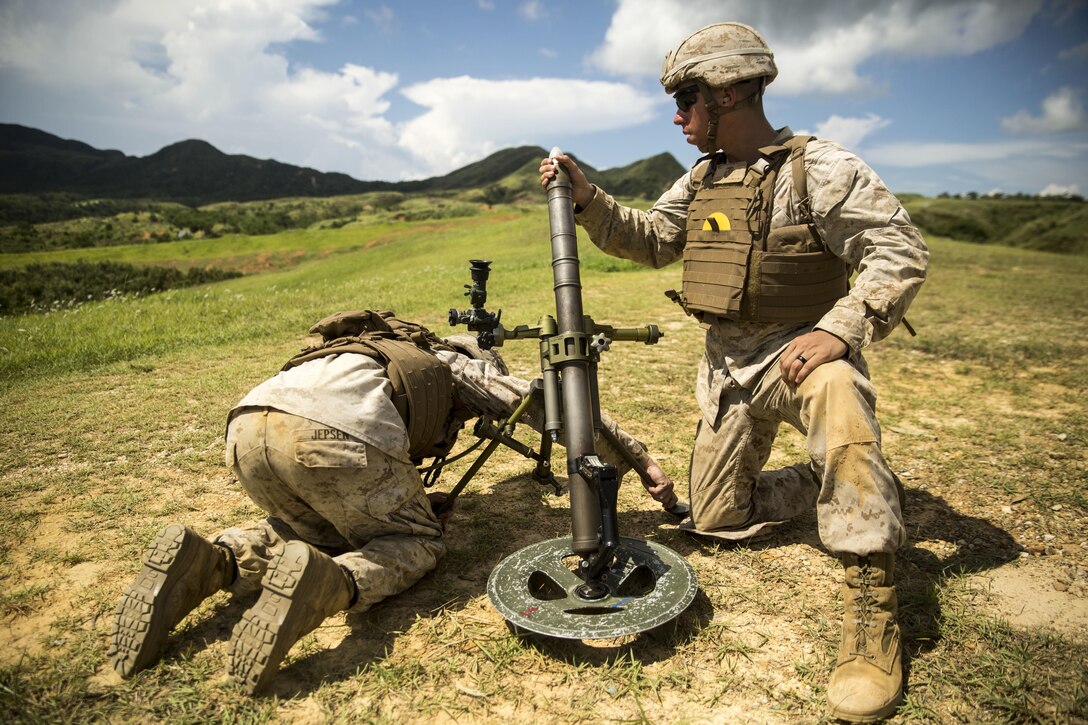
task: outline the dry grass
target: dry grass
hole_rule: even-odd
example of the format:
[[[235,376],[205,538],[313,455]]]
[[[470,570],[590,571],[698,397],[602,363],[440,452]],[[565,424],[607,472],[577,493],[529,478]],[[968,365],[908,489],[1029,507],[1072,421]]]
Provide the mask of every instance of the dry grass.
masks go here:
[[[486,577],[500,558],[534,541],[568,534],[567,500],[543,494],[527,475],[531,467],[509,452],[498,454],[465,494],[449,530],[449,553],[438,569],[409,591],[359,615],[333,617],[290,652],[270,697],[245,698],[224,678],[228,634],[247,604],[220,593],[188,617],[169,641],[162,663],[124,683],[112,682],[105,659],[110,614],[150,538],[165,522],[182,521],[206,534],[259,516],[222,465],[221,437],[224,411],[299,345],[299,336],[280,334],[260,339],[171,348],[76,371],[31,375],[0,391],[4,435],[0,456],[0,714],[4,722],[556,722],[783,723],[820,721],[837,644],[839,567],[820,545],[814,514],[804,515],[758,547],[724,547],[682,534],[633,481],[626,484],[620,500],[622,534],[655,539],[685,557],[697,571],[701,590],[690,609],[661,629],[614,641],[574,642],[513,635],[486,598]],[[911,544],[899,557],[901,617],[907,652],[908,694],[895,722],[1082,722],[1088,719],[1088,679],[1086,442],[1085,260],[934,240],[934,274],[910,316],[921,337],[898,333],[868,355],[881,397],[887,455],[906,483]],[[647,444],[672,476],[682,484],[697,413],[689,390],[700,347],[699,330],[656,292],[676,284],[677,270],[609,272],[587,266],[587,310],[601,323],[663,325],[668,336],[655,348],[616,343],[601,370],[602,400],[615,417]],[[531,292],[542,271],[516,272],[516,284],[492,286],[507,323],[535,323],[551,288]],[[457,283],[433,293],[434,320],[460,301],[462,266],[443,274]],[[803,456],[801,436],[784,429],[772,465],[785,465]],[[516,373],[533,376],[534,347],[512,344],[504,352]],[[357,288],[345,287],[328,306],[340,308]],[[1000,572],[1021,589],[986,585]],[[495,281],[514,265],[495,264]]]

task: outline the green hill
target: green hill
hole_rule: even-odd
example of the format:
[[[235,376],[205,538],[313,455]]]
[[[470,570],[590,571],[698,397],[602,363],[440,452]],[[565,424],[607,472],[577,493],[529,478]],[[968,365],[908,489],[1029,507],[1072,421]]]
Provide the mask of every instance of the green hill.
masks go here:
[[[670,154],[666,153],[638,161],[627,166],[604,170],[599,170],[571,153],[590,181],[600,186],[614,196],[625,198],[657,199],[686,169]],[[538,169],[540,160],[548,152],[538,147],[529,147],[538,153],[530,154],[522,166],[494,184],[505,190],[505,194],[499,194],[499,201],[509,201],[517,198],[538,199],[540,191]]]
[[[654,200],[670,187],[686,170],[670,153],[663,153],[623,167],[600,172],[600,184],[614,196],[631,197],[642,197]]]
[[[540,146],[523,146],[496,152],[483,159],[456,170],[444,176],[419,181],[405,182],[397,186],[401,191],[421,191],[428,192],[471,189],[498,182],[530,165],[534,167],[548,152]]]
[[[379,190],[393,186],[385,182],[361,182],[344,174],[319,172],[315,170],[242,155],[226,155],[205,141],[189,140],[173,144],[147,157],[130,157],[118,151],[100,151],[80,142],[64,140],[38,130],[10,124],[0,124],[0,194],[35,194],[64,192],[91,198],[153,199],[191,204],[201,204],[227,200],[248,200],[297,196],[328,196]]]
[[[908,197],[903,201],[913,221],[927,233],[976,243],[997,244],[1023,248],[1065,253],[1088,254],[1088,207],[1082,200],[1050,198],[985,198],[971,199]]]

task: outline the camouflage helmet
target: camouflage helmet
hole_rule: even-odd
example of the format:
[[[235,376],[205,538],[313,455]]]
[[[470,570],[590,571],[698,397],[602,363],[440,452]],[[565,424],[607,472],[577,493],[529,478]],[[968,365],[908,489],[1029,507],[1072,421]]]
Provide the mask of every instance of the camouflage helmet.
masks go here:
[[[757,31],[741,23],[730,22],[709,25],[694,32],[667,54],[664,61],[660,80],[667,92],[675,92],[685,81],[698,80],[713,88],[723,88],[748,79],[764,77],[764,87],[778,75],[772,52]]]

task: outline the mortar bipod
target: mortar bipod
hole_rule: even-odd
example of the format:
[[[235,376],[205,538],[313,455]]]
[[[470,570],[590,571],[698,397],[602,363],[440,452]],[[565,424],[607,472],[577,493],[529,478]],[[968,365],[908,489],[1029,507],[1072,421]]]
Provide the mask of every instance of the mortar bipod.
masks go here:
[[[542,484],[551,486],[555,494],[562,493],[562,486],[555,478],[551,468],[550,460],[552,444],[551,438],[545,435],[541,437],[541,445],[539,453],[513,437],[517,421],[525,414],[532,402],[542,394],[541,380],[535,380],[530,386],[529,394],[522,399],[511,415],[501,427],[497,427],[485,417],[479,418],[473,432],[479,439],[462,454],[471,452],[485,440],[490,441],[450,491],[441,507],[436,510],[437,515],[452,508],[456,499],[467,485],[483,466],[501,443],[537,464],[533,472],[533,479]]]

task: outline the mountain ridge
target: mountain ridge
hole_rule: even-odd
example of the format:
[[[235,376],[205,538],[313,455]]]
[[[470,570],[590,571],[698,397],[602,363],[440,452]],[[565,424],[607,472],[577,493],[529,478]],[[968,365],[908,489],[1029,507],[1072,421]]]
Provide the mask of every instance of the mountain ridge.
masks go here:
[[[542,146],[523,146],[504,149],[444,175],[421,180],[396,182],[359,180],[343,173],[327,172],[239,154],[226,154],[205,140],[188,139],[172,143],[145,157],[129,156],[118,150],[100,150],[78,140],[64,139],[41,130],[15,124],[0,124],[0,194],[68,193],[91,198],[152,199],[198,205],[228,201],[253,201],[289,197],[325,197],[381,191],[418,192],[450,192],[497,185],[525,188],[528,175],[535,173],[537,161],[548,153]],[[601,171],[582,163],[589,178],[619,195],[656,197],[685,170],[668,152],[616,169]]]

